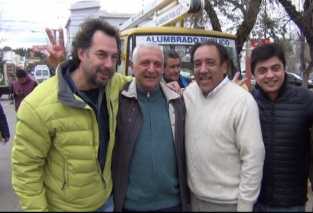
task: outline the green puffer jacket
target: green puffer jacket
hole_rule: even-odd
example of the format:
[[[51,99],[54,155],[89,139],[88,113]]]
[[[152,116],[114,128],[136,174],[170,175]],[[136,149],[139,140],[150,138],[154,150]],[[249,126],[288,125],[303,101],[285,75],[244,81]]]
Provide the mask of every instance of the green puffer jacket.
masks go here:
[[[96,117],[93,109],[71,91],[63,77],[60,69],[57,75],[40,84],[30,95],[25,98],[20,107],[17,116],[16,135],[13,143],[12,156],[12,181],[13,187],[20,199],[22,209],[29,211],[94,211],[102,205],[110,195],[112,191],[111,164],[112,152],[115,140],[116,116],[118,109],[118,101],[119,93],[125,83],[131,79],[116,73],[107,84],[105,90],[109,117],[110,139],[107,148],[105,167],[102,174],[98,160],[99,132]]]

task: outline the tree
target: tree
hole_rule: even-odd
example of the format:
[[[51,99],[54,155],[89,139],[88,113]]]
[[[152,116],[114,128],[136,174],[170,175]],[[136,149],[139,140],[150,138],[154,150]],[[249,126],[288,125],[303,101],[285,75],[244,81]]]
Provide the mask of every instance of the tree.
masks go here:
[[[229,0],[223,1],[215,0],[211,1],[207,0],[205,2],[205,9],[210,19],[213,30],[222,31],[222,28],[217,13],[213,7],[218,7],[223,14],[228,18],[235,22],[240,20],[240,14],[239,17],[232,15],[225,9],[230,7],[234,8],[230,11],[233,13],[237,11],[241,14],[242,18],[241,22],[238,26],[236,32],[236,40],[237,54],[240,55],[244,44],[248,38],[256,22],[257,16],[259,12],[262,0]]]
[[[252,36],[253,38],[262,39],[271,38],[279,42],[282,40],[284,41],[291,37],[291,35],[288,29],[289,26],[291,21],[289,16],[288,15],[277,0],[263,0],[261,4],[261,9],[260,7],[259,15],[252,32]]]
[[[305,0],[303,4],[303,12],[297,11],[296,7],[289,1],[287,0],[278,0],[282,6],[283,6],[290,17],[293,21],[298,27],[300,31],[306,40],[308,44],[309,48],[310,60],[308,64],[307,65],[303,62],[302,62],[304,70],[303,71],[304,83],[307,87],[307,82],[310,74],[313,70],[313,0]]]

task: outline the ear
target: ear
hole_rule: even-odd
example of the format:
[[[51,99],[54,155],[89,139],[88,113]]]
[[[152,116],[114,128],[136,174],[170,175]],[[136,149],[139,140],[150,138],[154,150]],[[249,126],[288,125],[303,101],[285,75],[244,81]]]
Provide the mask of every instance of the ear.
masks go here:
[[[223,65],[221,66],[223,74],[226,75],[228,74],[229,66],[229,62],[225,61],[221,64]]]
[[[133,74],[135,74],[135,71],[134,64],[130,59],[129,63],[129,67],[130,66]]]
[[[88,51],[80,48],[77,50],[78,54],[77,52],[78,57],[80,60],[81,62],[86,56],[86,51]]]

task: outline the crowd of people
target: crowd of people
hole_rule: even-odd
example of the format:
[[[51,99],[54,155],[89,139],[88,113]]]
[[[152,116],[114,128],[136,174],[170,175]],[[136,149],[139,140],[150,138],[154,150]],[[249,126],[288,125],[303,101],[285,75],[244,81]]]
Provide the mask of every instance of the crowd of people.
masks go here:
[[[310,155],[311,129],[313,122],[313,93],[306,88],[290,86],[286,77],[286,61],[282,47],[275,43],[259,46],[252,51],[251,67],[257,86],[250,92],[228,78],[227,74],[232,62],[225,47],[212,41],[196,44],[191,51],[191,59],[195,80],[191,81],[180,74],[181,59],[175,51],[163,52],[161,47],[155,44],[137,45],[133,51],[131,67],[134,76],[125,76],[116,72],[120,59],[120,39],[118,31],[102,19],[88,19],[81,26],[74,40],[70,58],[63,61],[65,49],[54,45],[50,50],[54,61],[62,62],[57,66],[56,75],[37,86],[19,70],[19,79],[13,86],[16,99],[17,121],[12,150],[12,185],[20,200],[21,208],[28,211],[134,211],[141,212],[220,211],[224,212],[247,211],[299,211],[304,211],[307,198],[309,171],[313,160]],[[0,106],[1,134],[6,142],[10,137],[4,113]],[[23,83],[26,93],[20,94]]]

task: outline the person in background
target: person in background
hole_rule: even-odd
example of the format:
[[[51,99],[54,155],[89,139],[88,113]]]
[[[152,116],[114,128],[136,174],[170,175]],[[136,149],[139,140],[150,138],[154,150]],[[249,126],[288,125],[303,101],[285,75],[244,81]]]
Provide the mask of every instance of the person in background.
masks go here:
[[[12,83],[12,91],[14,99],[15,105],[15,110],[17,111],[22,101],[28,94],[32,92],[35,87],[37,86],[37,82],[30,77],[25,70],[18,68],[16,71],[16,76],[17,80]]]
[[[19,197],[22,209],[28,211],[113,211],[111,166],[112,160],[112,153],[115,141],[116,117],[118,109],[118,99],[120,91],[129,79],[119,74],[116,70],[120,55],[120,40],[118,30],[101,19],[87,19],[82,24],[73,42],[72,51],[72,58],[59,65],[55,75],[42,83],[29,95],[22,102],[17,113],[16,135],[14,141],[12,151],[12,180],[13,188]],[[58,61],[64,54],[63,48],[57,48],[54,44],[53,51],[53,57]]]
[[[0,101],[0,141],[5,143],[9,141],[10,137],[10,133],[8,124],[7,119],[2,106]]]
[[[256,103],[251,94],[247,91],[229,80],[226,74],[229,68],[229,58],[226,48],[212,41],[198,44],[193,47],[191,58],[194,68],[195,80],[184,90],[183,94],[186,107],[186,128],[185,132],[186,140],[187,175],[188,184],[191,191],[191,205],[193,211],[224,212],[247,211],[252,211],[260,191],[264,157],[265,154],[261,131],[258,108]]]
[[[182,97],[178,94],[168,88],[164,83],[160,83],[162,76],[164,59],[162,50],[159,46],[151,45],[137,45],[133,53],[132,66],[135,79],[122,90],[120,97],[120,105],[118,118],[116,142],[113,157],[112,169],[114,188],[113,192],[115,204],[115,211],[143,211],[147,212],[154,211],[176,212],[189,210],[189,191],[187,186],[186,177],[184,128],[185,124],[185,109]]]
[[[310,129],[313,123],[313,93],[306,88],[293,86],[288,83],[286,71],[286,61],[283,50],[278,44],[273,43],[257,47],[252,51],[251,60],[251,69],[256,81],[256,86],[252,93],[259,107],[261,125],[264,144],[266,152],[261,190],[255,210],[265,212],[273,212],[277,211],[284,212],[304,212],[307,199],[307,186],[309,166],[313,162],[310,159],[310,140],[311,134]]]
[[[185,88],[191,81],[190,79],[180,74],[181,70],[181,59],[179,55],[176,51],[172,50],[168,50],[170,51],[166,51],[164,57],[164,71],[163,78],[167,83],[175,81],[179,83],[180,88]]]

